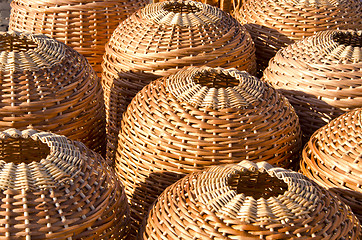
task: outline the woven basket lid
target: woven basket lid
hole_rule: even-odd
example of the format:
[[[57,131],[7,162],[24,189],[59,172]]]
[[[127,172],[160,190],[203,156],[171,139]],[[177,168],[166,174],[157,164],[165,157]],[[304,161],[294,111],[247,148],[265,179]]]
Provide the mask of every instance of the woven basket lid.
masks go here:
[[[314,36],[295,43],[279,51],[275,57],[270,61],[269,66],[264,72],[263,78],[283,93],[295,108],[300,120],[303,133],[307,138],[315,131],[326,124],[332,119],[356,107],[362,107],[362,57],[361,53],[362,35],[362,31],[341,31],[336,30],[319,32]]]
[[[232,69],[201,67],[189,67],[167,77],[161,78],[151,83],[138,93],[129,106],[122,119],[122,127],[120,131],[115,165],[118,173],[125,184],[127,192],[133,208],[134,214],[133,218],[140,221],[150,205],[164,189],[185,174],[213,165],[239,162],[241,158],[256,161],[266,161],[285,166],[298,157],[298,152],[301,147],[299,126],[298,119],[293,109],[285,98],[278,94],[274,88],[247,73]]]
[[[360,224],[349,208],[337,198],[299,173],[276,167],[264,162],[254,163],[247,161],[243,161],[237,164],[222,166],[215,166],[209,169],[188,175],[166,189],[153,205],[140,231],[140,239],[359,239],[360,233]]]
[[[0,237],[11,239],[89,239],[95,237],[99,239],[125,239],[128,232],[129,208],[123,188],[118,181],[112,169],[107,166],[101,156],[85,147],[82,143],[72,141],[61,135],[33,130],[27,130],[21,131],[13,129],[8,129],[0,132],[0,196],[3,201],[1,215],[3,223],[0,227]]]
[[[335,119],[314,133],[309,142],[305,146],[303,152],[303,158],[300,164],[301,170],[303,174],[312,179],[322,186],[327,188],[338,194],[344,202],[350,206],[362,223],[362,139],[362,108],[358,108]]]
[[[0,129],[12,127],[19,129],[26,129],[29,125],[35,128],[53,132],[67,136],[75,140],[79,140],[94,150],[101,151],[104,146],[105,130],[104,111],[102,89],[94,72],[84,57],[66,45],[43,35],[35,35],[24,33],[11,32],[7,33],[1,32],[0,37],[0,72],[1,84]]]

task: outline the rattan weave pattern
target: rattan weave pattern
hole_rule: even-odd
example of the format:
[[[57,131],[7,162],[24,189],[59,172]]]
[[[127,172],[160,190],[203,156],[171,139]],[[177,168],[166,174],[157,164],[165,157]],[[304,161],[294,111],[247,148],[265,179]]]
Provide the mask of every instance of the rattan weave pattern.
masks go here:
[[[358,108],[335,119],[325,126],[320,129],[312,136],[310,140],[305,146],[303,152],[303,157],[300,165],[302,173],[315,181],[320,185],[329,189],[339,195],[346,204],[350,205],[355,214],[362,223],[362,108]]]
[[[59,134],[64,135],[74,140],[79,140],[92,149],[100,152],[104,151],[105,143],[105,118],[102,89],[97,77],[93,70],[84,57],[66,45],[43,35],[11,32],[7,33],[1,32],[0,37],[0,82],[1,99],[0,108],[0,129],[9,128],[26,129],[29,125],[34,128]]]
[[[268,66],[268,62],[276,53],[280,49],[297,40],[313,35],[317,32],[327,30],[340,29],[338,30],[349,29],[358,30],[362,28],[362,2],[359,0],[322,0],[324,1],[308,0],[246,0],[242,2],[239,10],[235,9],[235,17],[244,25],[251,35],[255,43],[258,64],[262,70]]]
[[[307,140],[318,129],[345,112],[358,107],[362,107],[362,31],[339,31],[324,31],[320,32],[316,35],[295,43],[279,51],[275,57],[271,60],[269,66],[264,72],[263,79],[270,82],[275,87],[285,96],[287,97],[299,116],[303,134]]]
[[[329,192],[298,173],[286,169],[274,167],[264,162],[255,164],[247,161],[243,161],[237,164],[222,166],[215,166],[209,169],[188,175],[166,189],[151,208],[149,215],[141,229],[139,239],[155,240],[190,239],[359,239],[360,233],[360,226],[357,219],[350,210],[350,208]]]
[[[0,132],[0,196],[2,200],[0,211],[2,222],[0,226],[0,238],[7,239],[125,239],[128,232],[129,208],[123,186],[119,183],[113,170],[106,164],[100,155],[90,150],[82,143],[70,140],[66,137],[48,132],[43,132],[29,129],[22,131],[14,129],[8,129]]]
[[[96,72],[100,76],[102,69],[101,64],[103,55],[105,51],[105,45],[118,25],[125,19],[138,9],[146,5],[147,0],[50,0],[13,0],[11,4],[12,8],[9,26],[9,30],[25,31],[44,34],[62,42],[66,44],[85,56]]]
[[[211,5],[217,7],[226,12],[231,13],[234,9],[233,5],[233,1],[231,0],[197,0],[198,2],[202,2],[202,3]],[[167,0],[153,0],[153,3],[162,2]]]
[[[129,106],[123,117],[116,156],[116,171],[125,185],[126,192],[131,204],[131,217],[134,221],[133,228],[138,229],[137,222],[141,221],[148,208],[163,190],[186,174],[214,165],[239,162],[241,158],[253,161],[265,161],[284,166],[290,165],[292,160],[298,158],[301,145],[299,124],[297,116],[286,98],[282,97],[274,88],[247,73],[232,69],[201,67],[189,67],[167,77],[161,78],[151,83],[138,93]]]

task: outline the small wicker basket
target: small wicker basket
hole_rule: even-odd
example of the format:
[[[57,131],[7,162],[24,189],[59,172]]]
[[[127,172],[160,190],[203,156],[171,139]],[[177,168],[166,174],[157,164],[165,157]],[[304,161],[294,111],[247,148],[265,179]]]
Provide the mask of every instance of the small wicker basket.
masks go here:
[[[64,44],[43,35],[37,35],[18,33],[1,33],[0,35],[0,76],[1,82],[0,89],[1,93],[0,116],[0,129],[9,128],[25,129],[29,126],[41,130],[54,132],[82,142],[92,149],[103,153],[105,149],[105,118],[102,89],[97,77],[91,67],[83,56]]]
[[[27,130],[21,131],[13,129],[9,129],[0,132],[0,197],[2,201],[0,216],[1,214],[0,239],[126,239],[128,233],[129,213],[129,208],[123,186],[119,183],[113,170],[105,163],[101,156],[85,147],[82,143],[70,140],[65,137],[47,132],[38,132],[34,130]]]
[[[151,83],[138,93],[132,101],[123,117],[116,157],[116,170],[122,180],[125,184],[126,192],[131,204],[131,217],[134,221],[132,226],[136,229],[152,203],[165,188],[175,182],[186,174],[214,165],[239,162],[241,158],[253,161],[266,161],[283,166],[291,166],[291,160],[299,159],[299,152],[301,145],[299,125],[297,116],[288,101],[273,88],[247,73],[232,69],[201,67],[202,68],[190,67],[170,76],[159,79]]]
[[[121,22],[138,9],[146,5],[147,0],[50,0],[13,0],[11,4],[12,9],[9,26],[9,30],[20,31],[27,31],[33,33],[42,33],[66,44],[85,56],[96,72],[100,77],[102,70],[101,64],[105,45],[120,22]]]
[[[301,128],[306,140],[318,129],[345,112],[355,108],[362,107],[362,59],[361,55],[362,37],[362,31],[339,31],[326,31],[320,32],[314,36],[295,43],[279,51],[275,57],[270,61],[269,67],[265,70],[263,79],[270,82],[276,88],[285,96],[286,96],[294,107],[300,119]]]
[[[204,171],[191,174],[167,188],[157,200],[151,209],[141,229],[139,239],[150,240],[169,239],[167,240],[178,239],[188,240],[197,239],[352,239],[358,239],[361,235],[359,222],[350,210],[350,208],[329,192],[308,179],[301,174],[281,168],[277,168],[264,162],[256,164],[248,161],[243,161],[238,164],[214,167]]]
[[[322,186],[327,188],[339,195],[346,204],[350,205],[353,211],[362,223],[362,131],[362,107],[342,115],[317,131],[306,145],[303,151],[303,158],[300,165],[302,173],[315,181]]]

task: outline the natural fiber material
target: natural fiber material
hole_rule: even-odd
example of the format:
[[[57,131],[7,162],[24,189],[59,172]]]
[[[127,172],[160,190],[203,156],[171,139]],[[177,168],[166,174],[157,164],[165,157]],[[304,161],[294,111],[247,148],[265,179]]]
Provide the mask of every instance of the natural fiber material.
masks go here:
[[[117,147],[116,143],[122,116],[134,96],[147,84],[161,76],[167,76],[176,72],[185,66],[197,66],[206,65],[210,67],[232,67],[254,73],[256,68],[255,61],[255,49],[249,33],[234,19],[217,8],[199,2],[187,1],[169,1],[148,5],[134,14],[118,26],[106,47],[106,53],[104,57],[102,82],[104,90],[107,119],[107,131],[108,143],[107,158],[114,159],[114,154]]]
[[[85,56],[96,72],[100,75],[102,70],[101,65],[105,45],[111,36],[114,30],[121,22],[138,9],[146,5],[147,0],[60,0],[13,0],[11,5],[12,7],[9,30],[25,31],[45,34],[66,44]]]
[[[163,190],[186,174],[213,165],[239,162],[241,158],[253,161],[266,161],[283,166],[290,165],[292,160],[299,157],[298,153],[301,146],[298,118],[286,98],[282,97],[275,89],[246,73],[233,69],[212,68],[204,67],[200,68],[190,67],[170,76],[159,79],[151,83],[138,93],[132,101],[123,117],[121,130],[119,136],[119,145],[116,157],[116,170],[125,184],[127,194],[131,203],[131,216],[134,222],[133,228],[138,229],[138,222],[141,221],[148,208]]]
[[[339,195],[346,204],[350,205],[353,211],[362,223],[362,163],[361,159],[362,155],[362,108],[358,108],[337,118],[316,132],[305,147],[303,151],[303,158],[300,165],[302,173],[315,181],[322,186],[327,188]]]
[[[205,4],[209,4],[209,5],[217,7],[226,12],[231,13],[233,9],[233,1],[231,0],[197,0],[197,2],[201,2]],[[153,3],[162,2],[167,0],[153,0]]]
[[[1,53],[0,78],[1,79],[0,129],[9,128],[25,129],[31,127],[67,136],[72,139],[81,141],[89,147],[97,151],[104,151],[105,143],[105,120],[102,89],[96,75],[84,57],[66,45],[43,35],[22,34],[14,33],[0,33],[0,49]]]
[[[0,238],[5,239],[125,239],[128,233],[129,209],[123,187],[119,183],[113,170],[105,163],[101,156],[85,147],[82,143],[69,140],[65,137],[47,132],[38,132],[34,130],[27,130],[21,131],[12,129],[0,132],[0,195],[2,202],[0,214],[2,221],[0,228]]]
[[[269,67],[265,70],[263,78],[273,84],[283,95],[287,97],[299,116],[303,134],[307,140],[318,129],[323,126],[336,117],[354,108],[362,107],[362,56],[361,52],[362,40],[362,31],[323,31],[314,36],[291,45],[281,50],[270,62]]]
[[[11,10],[10,6],[11,0],[0,0],[0,31],[7,31],[9,23],[10,11]]]
[[[243,161],[238,164],[214,167],[204,171],[191,174],[182,179],[165,190],[152,207],[143,227],[139,239],[155,240],[166,239],[293,239],[359,239],[360,231],[360,226],[357,219],[350,210],[350,208],[329,192],[298,173],[281,168],[276,168],[264,162],[256,164],[248,161]]]
[[[304,0],[244,0],[240,5],[240,9],[235,11],[235,17],[244,25],[251,35],[255,43],[256,49],[256,54],[259,67],[262,70],[268,66],[268,62],[276,53],[279,49],[305,37],[311,36],[320,31],[338,29],[362,29],[362,1],[358,0],[328,0],[318,1],[314,0],[310,1]]]

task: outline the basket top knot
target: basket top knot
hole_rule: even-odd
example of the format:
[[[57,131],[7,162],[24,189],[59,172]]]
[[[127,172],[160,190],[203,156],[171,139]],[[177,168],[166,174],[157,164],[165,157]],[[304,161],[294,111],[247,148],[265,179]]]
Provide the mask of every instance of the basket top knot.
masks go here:
[[[189,67],[181,70],[175,74],[169,76],[166,81],[167,90],[178,100],[187,102],[198,108],[208,108],[217,109],[246,107],[260,99],[266,89],[266,85],[262,81],[246,72],[234,69],[230,69],[203,67]]]

